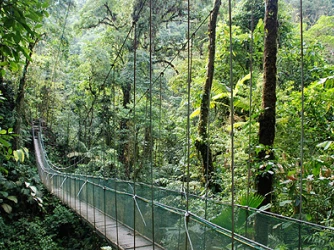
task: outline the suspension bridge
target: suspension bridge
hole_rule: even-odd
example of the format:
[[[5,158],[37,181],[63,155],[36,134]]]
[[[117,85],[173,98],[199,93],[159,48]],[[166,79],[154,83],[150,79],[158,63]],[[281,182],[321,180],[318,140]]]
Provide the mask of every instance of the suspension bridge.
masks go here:
[[[85,220],[103,237],[117,249],[181,249],[201,250],[208,249],[233,249],[246,249],[329,249],[314,241],[318,238],[325,237],[334,242],[334,228],[326,227],[252,208],[238,205],[232,210],[231,205],[188,193],[184,190],[176,191],[167,189],[153,185],[110,178],[104,178],[60,172],[52,167],[44,147],[42,130],[41,126],[33,125],[33,139],[38,170],[41,180],[50,193],[56,196],[65,204]],[[255,222],[259,218],[268,225],[268,240],[266,246],[256,242],[254,232]],[[215,224],[208,219],[216,217],[220,217],[222,223]],[[235,226],[231,231],[232,219],[231,211],[234,211]],[[297,242],[303,242],[302,247]]]
[[[33,140],[35,149],[36,161],[41,180],[50,193],[56,196],[65,204],[85,220],[103,237],[117,249],[168,249],[172,250],[241,249],[332,249],[328,242],[334,242],[334,228],[315,224],[295,218],[291,218],[246,206],[242,206],[234,203],[234,192],[232,192],[232,203],[226,203],[203,196],[194,195],[184,185],[177,190],[171,190],[155,185],[153,181],[149,184],[114,178],[106,178],[61,172],[49,161],[43,139],[43,129],[40,124],[33,124]],[[133,43],[133,56],[134,60],[133,71],[133,110],[134,122],[136,115],[136,104],[142,99],[136,100],[136,91],[137,25],[134,21],[105,79],[104,85],[110,77],[126,43],[132,33],[134,34]],[[152,134],[152,92],[153,86],[152,51],[152,4],[150,0],[150,15],[149,56],[150,66],[147,81],[151,84],[144,95],[149,94],[150,109],[150,134]],[[188,49],[188,103],[190,103],[191,63],[192,40],[198,30],[212,14],[211,11],[191,36],[190,30],[189,8],[188,11],[187,40],[183,47]],[[187,145],[189,148],[190,134],[189,130],[190,124],[190,110],[188,104],[187,119]],[[232,46],[230,46],[230,69],[232,73]],[[233,93],[231,90],[231,113],[233,114]],[[233,116],[231,114],[231,134],[233,138]],[[233,91],[233,82],[231,73],[230,86]],[[264,227],[262,231],[257,228],[259,223]],[[138,12],[139,17],[144,4]],[[231,6],[229,6],[229,14],[231,17]],[[164,69],[159,75],[164,75]],[[233,141],[231,147],[233,152]],[[265,238],[265,241],[259,240]]]

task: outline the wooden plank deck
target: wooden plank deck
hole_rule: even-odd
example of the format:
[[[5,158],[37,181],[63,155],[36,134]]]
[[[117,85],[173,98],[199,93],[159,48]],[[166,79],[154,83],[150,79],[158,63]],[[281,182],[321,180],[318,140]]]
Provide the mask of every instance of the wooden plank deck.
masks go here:
[[[136,241],[134,245],[134,234],[133,230],[117,222],[113,219],[103,213],[103,212],[80,200],[63,193],[63,190],[57,189],[53,190],[53,194],[59,198],[60,200],[93,226],[99,233],[105,237],[117,247],[123,250],[137,249],[142,250],[148,250],[153,249],[153,243],[139,234],[136,234],[135,239]],[[154,249],[160,250],[164,249],[159,246],[155,245]]]
[[[54,195],[58,197],[61,201],[69,207],[94,227],[100,234],[108,239],[114,246],[121,250],[139,249],[140,250],[149,250],[154,249],[159,250],[163,250],[163,248],[155,243],[153,247],[153,242],[139,234],[134,235],[134,231],[126,226],[118,222],[113,218],[104,214],[103,212],[95,208],[89,204],[74,197],[64,193],[62,189],[53,189],[53,187],[48,187],[50,192]],[[38,145],[37,138],[34,138],[34,142],[37,165],[39,166],[43,166],[42,156]]]

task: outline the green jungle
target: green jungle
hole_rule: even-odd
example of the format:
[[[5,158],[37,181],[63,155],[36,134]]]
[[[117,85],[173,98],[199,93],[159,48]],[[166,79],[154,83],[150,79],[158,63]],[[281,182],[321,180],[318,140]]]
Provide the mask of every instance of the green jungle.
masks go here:
[[[38,176],[32,140],[31,125],[33,121],[41,121],[49,159],[64,172],[139,181],[177,190],[187,184],[191,193],[223,201],[249,205],[249,197],[253,197],[251,206],[328,227],[334,226],[334,0],[190,0],[189,10],[186,0],[0,0],[0,173],[0,249],[51,249],[98,249],[109,244],[78,216],[47,191]],[[325,234],[308,236],[317,250],[318,243],[328,249],[334,249],[334,239]],[[266,16],[266,11],[275,1],[277,9]]]

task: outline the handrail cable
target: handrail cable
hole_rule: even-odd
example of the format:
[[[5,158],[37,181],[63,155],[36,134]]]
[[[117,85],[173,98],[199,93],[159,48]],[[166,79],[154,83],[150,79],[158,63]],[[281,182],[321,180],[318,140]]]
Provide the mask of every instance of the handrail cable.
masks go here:
[[[123,194],[132,197],[132,192],[115,190],[105,186],[99,177],[85,176],[87,183],[96,187],[95,189],[101,188],[105,188],[106,190],[110,190],[119,194]],[[77,178],[78,175],[74,174],[70,174],[70,175],[59,172],[55,172],[47,165],[43,166],[39,164],[44,173],[48,174],[57,175],[57,179],[58,181],[62,180],[63,183],[67,180],[69,181],[66,183],[72,183],[73,180]],[[230,237],[231,231],[214,224],[213,223],[202,218],[195,214],[190,213],[194,221],[207,225],[218,232],[227,237]],[[262,249],[270,249],[269,247],[263,246],[259,243],[253,241],[242,235],[235,233],[235,241],[242,244],[247,245],[253,248],[255,247],[259,247]],[[182,215],[187,211],[180,209],[169,206],[158,201],[154,201],[154,206],[159,206],[170,212]],[[294,219],[271,213],[262,213],[264,214],[270,215],[274,218],[281,218],[287,221],[281,223],[291,223],[288,221],[299,223],[306,223],[306,225],[315,226],[319,226],[311,223],[307,223],[304,221],[299,221],[298,219]],[[71,187],[69,184],[64,185],[62,184],[63,195],[61,196],[65,199],[68,203],[70,199],[68,191]],[[322,226],[318,228],[325,229],[329,233],[333,234],[334,228],[326,227]],[[150,198],[136,197],[147,203],[151,203]],[[42,174],[44,181],[43,181],[46,185],[50,185],[52,183],[45,180],[46,175]],[[253,216],[262,211],[253,209],[248,207],[243,207],[243,208],[252,210],[256,213]],[[40,148],[42,145],[40,140],[40,135],[38,144]],[[41,159],[43,160],[43,157],[45,152],[44,150],[40,150],[43,154]],[[41,164],[48,164],[45,161]],[[143,185],[150,186],[147,184],[143,183]],[[49,187],[49,190],[52,190],[52,187]],[[111,180],[118,181],[115,179],[109,179]],[[130,181],[122,181],[128,183]],[[88,198],[86,191],[86,199]],[[158,189],[166,190],[162,188]],[[177,192],[176,190],[171,192]],[[86,202],[86,208],[88,205]]]
[[[326,230],[334,230],[334,227],[330,227],[321,225],[291,217],[287,217],[283,215],[277,214],[272,212],[268,212],[268,211],[241,205],[236,204],[236,207],[241,208],[247,209],[251,211],[253,211],[257,213],[261,213],[276,218],[280,218],[289,221],[297,223],[301,223],[310,226],[315,227],[319,229]],[[184,194],[184,190],[177,191],[175,190],[171,190],[167,188],[159,187],[159,189],[171,192],[174,192],[178,194]],[[198,196],[194,194],[189,194],[189,197],[197,198],[203,200],[204,200],[204,198],[200,196]],[[62,172],[56,171],[54,171],[51,167],[50,169],[54,175],[57,174],[63,174]],[[230,205],[229,203],[221,202],[219,202],[223,205]],[[138,184],[146,186],[147,184],[139,182]],[[66,177],[75,176],[79,174],[72,174]],[[47,170],[45,167],[41,166],[42,169],[47,172]],[[43,152],[44,158],[46,154],[47,154],[44,149]],[[108,179],[115,180],[119,180],[116,178],[110,178]],[[40,141],[40,147],[43,147],[42,143]],[[207,200],[214,201],[213,199],[209,198]],[[90,177],[94,177],[92,176],[87,176]],[[42,138],[38,139],[41,140]]]
[[[189,211],[189,216],[191,215],[195,220],[205,224],[212,227],[213,228],[218,230],[223,234],[227,236],[231,235],[231,231],[204,219],[204,218],[190,212]],[[113,189],[104,185],[99,184],[90,180],[88,180],[89,177],[93,178],[93,176],[85,176],[87,180],[86,182],[93,186],[103,189],[107,190],[132,197],[132,193],[130,193]],[[245,244],[249,244],[249,246],[253,246],[255,245],[261,247],[261,249],[272,249],[245,237],[236,233],[235,232],[236,241],[241,242]],[[173,213],[180,215],[186,214],[186,210],[166,205],[157,201],[154,201],[154,205],[165,209]],[[137,196],[137,198],[147,203],[151,203],[151,200],[143,197]],[[76,179],[75,175],[71,176],[67,176],[62,173],[59,175],[65,177],[65,179]],[[88,205],[87,201],[86,203],[86,207]],[[93,204],[89,204],[90,207]]]
[[[298,218],[287,217],[283,215],[277,214],[263,210],[258,209],[246,206],[244,206],[236,204],[236,207],[240,208],[247,209],[256,213],[262,213],[262,214],[270,216],[274,218],[278,218],[295,223],[300,223],[305,225],[314,227],[318,229],[334,231],[334,227],[330,227],[312,223],[307,221],[296,219]],[[55,171],[51,168],[47,169],[43,166],[41,166],[42,170],[48,173],[52,173],[54,175],[61,175],[65,176],[63,172]],[[160,190],[163,190],[171,192],[176,194],[180,194],[184,192],[181,191],[173,190],[167,188],[159,187]],[[130,194],[107,187],[105,189],[116,192],[120,194],[127,194],[132,197],[132,194]],[[198,196],[193,194],[189,194],[189,197],[196,198],[203,200],[205,199],[201,196]],[[69,174],[65,177],[68,178],[73,178],[77,176],[82,176],[78,174]],[[151,185],[145,183],[137,182],[137,184],[138,184],[149,187]],[[220,202],[219,203],[219,204],[224,205],[230,205],[230,203]],[[109,178],[109,179],[117,182],[120,179],[114,178]],[[42,149],[43,156],[45,156],[46,152]],[[87,179],[87,183],[89,183],[93,184],[92,182]],[[91,176],[87,175],[86,177],[94,178],[94,176]],[[137,198],[144,199],[144,198],[137,195]],[[42,147],[42,143],[40,143],[38,147]],[[213,199],[209,198],[207,200],[214,201]],[[123,182],[130,182],[128,181],[124,181],[123,179]]]

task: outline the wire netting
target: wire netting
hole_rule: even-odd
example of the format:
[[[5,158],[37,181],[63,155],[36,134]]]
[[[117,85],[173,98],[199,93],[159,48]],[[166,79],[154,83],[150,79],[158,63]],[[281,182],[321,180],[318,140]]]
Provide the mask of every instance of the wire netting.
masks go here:
[[[326,227],[287,217],[241,206],[235,207],[234,212],[235,224],[232,238],[232,210],[231,205],[179,191],[171,190],[142,183],[121,180],[113,178],[106,179],[97,177],[63,173],[52,169],[43,146],[40,133],[35,136],[35,146],[39,175],[48,190],[56,195],[84,218],[89,218],[88,214],[82,214],[82,210],[88,213],[89,209],[82,209],[82,206],[90,207],[94,213],[94,221],[90,221],[95,225],[102,225],[102,233],[106,234],[108,231],[117,230],[117,227],[108,227],[98,214],[105,216],[131,229],[135,228],[136,234],[148,239],[152,239],[154,234],[154,243],[164,249],[199,249],[231,249],[233,237],[235,249],[298,249],[302,243],[303,249],[334,249],[334,228]],[[186,210],[186,203],[188,199],[189,211]],[[255,230],[258,226],[264,230]],[[258,231],[264,234],[256,235]],[[154,219],[152,219],[152,210],[154,214]],[[152,203],[152,191],[154,199]],[[215,218],[215,224],[211,221]],[[155,223],[153,228],[151,222]]]

